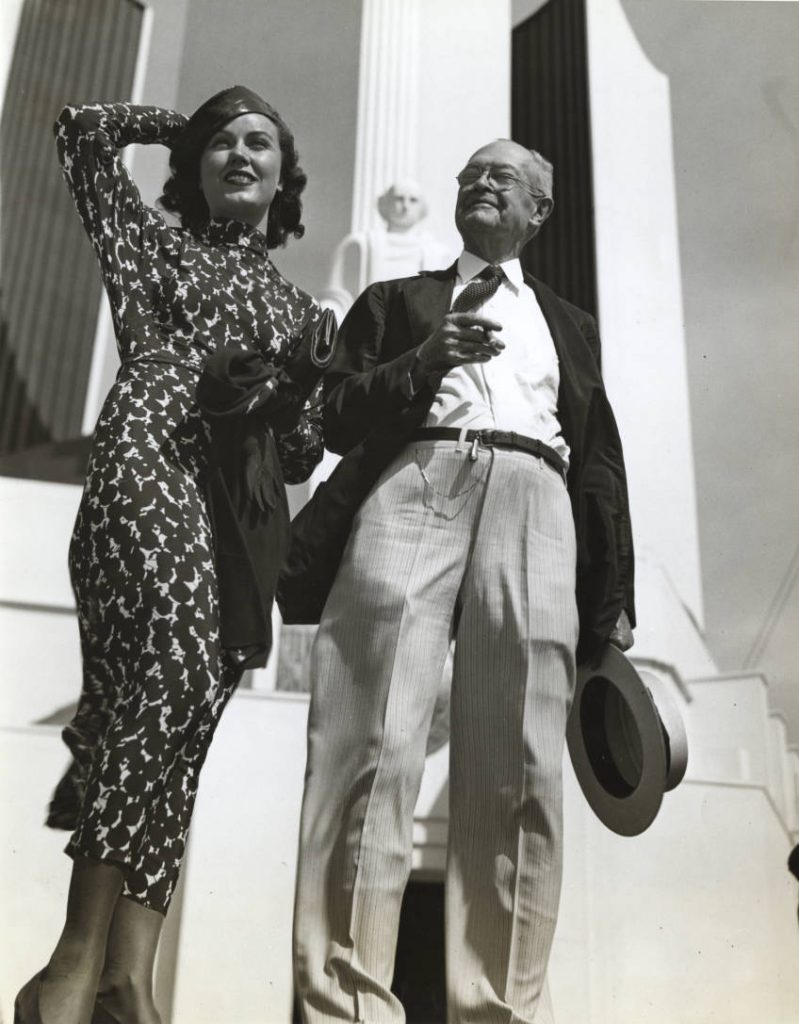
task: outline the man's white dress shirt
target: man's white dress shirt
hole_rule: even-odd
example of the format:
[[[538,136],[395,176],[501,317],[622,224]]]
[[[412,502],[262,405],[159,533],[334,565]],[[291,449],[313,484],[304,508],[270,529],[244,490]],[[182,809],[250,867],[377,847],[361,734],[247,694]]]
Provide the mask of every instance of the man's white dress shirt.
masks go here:
[[[525,284],[519,259],[512,259],[500,264],[503,274],[498,290],[482,303],[470,310],[500,323],[503,329],[494,333],[506,344],[501,353],[485,363],[470,363],[455,367],[445,376],[434,400],[424,426],[513,431],[546,443],[568,462],[569,448],[561,436],[557,413],[557,399],[559,383],[559,364],[550,332],[534,292]],[[465,251],[459,256],[453,302],[472,279],[488,265],[483,259]]]

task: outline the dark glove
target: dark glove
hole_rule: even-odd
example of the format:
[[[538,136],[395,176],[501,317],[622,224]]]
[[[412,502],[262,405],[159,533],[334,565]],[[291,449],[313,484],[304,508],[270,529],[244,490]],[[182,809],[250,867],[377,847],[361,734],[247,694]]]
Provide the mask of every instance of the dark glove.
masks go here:
[[[273,438],[266,435],[262,428],[245,431],[242,442],[244,461],[243,491],[246,496],[262,512],[272,512],[283,498],[282,475]]]
[[[331,311],[326,309],[315,324],[307,317],[302,327],[299,340],[288,359],[278,372],[275,392],[266,409],[267,419],[278,433],[286,433],[296,425],[305,404],[332,360],[335,351],[337,332],[335,317]]]
[[[335,318],[330,310],[324,310],[315,325],[308,316],[300,329],[300,336],[285,364],[279,368],[265,360],[260,352],[235,349],[222,349],[209,358],[198,383],[196,395],[200,406],[210,417],[222,417],[257,414],[279,433],[285,433],[296,425],[305,403],[332,359],[335,350],[336,332]]]
[[[266,362],[261,354],[255,351],[235,349],[222,349],[211,356],[206,363],[197,385],[196,398],[202,410],[211,418],[234,417],[245,415],[262,409],[272,398],[277,387],[278,371],[274,365]]]

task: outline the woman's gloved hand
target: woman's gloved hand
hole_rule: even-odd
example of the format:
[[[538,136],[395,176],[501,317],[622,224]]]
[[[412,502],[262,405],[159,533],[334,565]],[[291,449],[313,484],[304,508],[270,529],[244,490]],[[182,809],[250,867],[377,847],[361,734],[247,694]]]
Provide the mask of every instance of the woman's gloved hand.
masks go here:
[[[303,324],[298,342],[293,348],[290,357],[278,372],[273,396],[266,405],[267,420],[278,433],[286,433],[295,426],[302,412],[303,407],[331,362],[335,351],[337,329],[334,314],[329,310],[323,310],[320,317],[315,323],[309,319]]]
[[[224,417],[257,414],[279,433],[285,433],[296,425],[305,403],[333,358],[336,339],[336,322],[331,310],[323,310],[316,323],[308,316],[300,329],[300,334],[286,363],[279,367],[266,361],[260,352],[234,349],[222,349],[208,359],[197,386],[197,400],[203,411],[211,417]]]

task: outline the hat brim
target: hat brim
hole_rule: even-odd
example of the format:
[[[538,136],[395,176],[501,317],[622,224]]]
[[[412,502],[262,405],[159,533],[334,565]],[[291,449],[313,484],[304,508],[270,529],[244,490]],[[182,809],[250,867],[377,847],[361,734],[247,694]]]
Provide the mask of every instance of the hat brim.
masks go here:
[[[650,826],[659,811],[665,791],[674,788],[683,777],[687,763],[687,741],[679,710],[658,678],[649,673],[639,673],[629,660],[615,647],[608,645],[597,665],[582,665],[578,670],[573,706],[567,725],[567,744],[577,779],[586,798],[598,818],[615,833],[626,836],[638,835]]]
[[[172,148],[173,158],[181,164],[193,163],[199,160],[204,149],[214,134],[232,120],[242,115],[254,113],[261,114],[276,123],[282,123],[277,112],[269,103],[256,93],[244,86],[237,85],[222,90],[211,97],[198,107],[191,116]]]

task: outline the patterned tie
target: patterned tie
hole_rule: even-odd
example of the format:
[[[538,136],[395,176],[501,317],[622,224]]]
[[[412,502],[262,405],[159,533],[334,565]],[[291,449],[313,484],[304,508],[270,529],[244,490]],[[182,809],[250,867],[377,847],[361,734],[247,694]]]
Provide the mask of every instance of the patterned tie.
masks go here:
[[[503,278],[503,271],[499,266],[489,265],[478,275],[470,281],[456,299],[451,308],[451,312],[459,313],[469,310],[488,298],[496,292]]]

